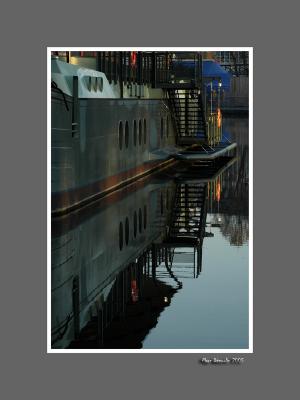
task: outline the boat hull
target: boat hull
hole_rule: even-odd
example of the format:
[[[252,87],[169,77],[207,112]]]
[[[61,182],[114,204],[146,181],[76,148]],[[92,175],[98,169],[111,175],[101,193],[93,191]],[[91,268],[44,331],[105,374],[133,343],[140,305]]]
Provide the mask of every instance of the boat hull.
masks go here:
[[[171,114],[165,99],[78,99],[77,125],[74,125],[74,106],[72,97],[55,92],[52,96],[51,110],[52,120],[52,150],[51,154],[52,200],[51,208],[53,213],[64,213],[110,191],[118,188],[122,185],[153,171],[172,159],[169,151],[163,151],[175,145],[175,134],[171,120]]]

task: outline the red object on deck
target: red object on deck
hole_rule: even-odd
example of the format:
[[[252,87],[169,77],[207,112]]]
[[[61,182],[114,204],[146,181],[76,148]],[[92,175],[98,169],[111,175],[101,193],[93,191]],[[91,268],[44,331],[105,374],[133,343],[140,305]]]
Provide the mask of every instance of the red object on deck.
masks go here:
[[[131,57],[130,55],[131,61],[131,66],[135,67],[136,66],[137,56],[137,52],[131,52]]]

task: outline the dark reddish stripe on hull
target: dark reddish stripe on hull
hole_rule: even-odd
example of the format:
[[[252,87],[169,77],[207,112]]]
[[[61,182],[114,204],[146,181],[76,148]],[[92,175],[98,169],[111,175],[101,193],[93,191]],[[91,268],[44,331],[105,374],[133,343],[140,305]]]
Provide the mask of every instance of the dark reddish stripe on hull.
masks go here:
[[[140,166],[93,183],[80,188],[73,189],[63,192],[52,194],[51,205],[53,216],[64,214],[83,206],[125,186],[146,175],[156,170],[172,164],[176,160],[170,159],[163,162],[159,161],[152,161]]]
[[[154,171],[154,176],[151,174],[146,174],[144,177],[137,179],[130,184],[118,190],[115,190],[109,194],[101,197],[95,201],[92,202],[81,208],[65,214],[61,216],[53,217],[51,223],[52,227],[51,232],[52,237],[58,237],[75,228],[86,220],[90,218],[99,213],[99,209],[102,211],[123,199],[124,197],[133,193],[145,186],[149,182],[156,178],[154,177],[164,168],[162,168],[155,172]],[[168,164],[165,168],[169,168]]]

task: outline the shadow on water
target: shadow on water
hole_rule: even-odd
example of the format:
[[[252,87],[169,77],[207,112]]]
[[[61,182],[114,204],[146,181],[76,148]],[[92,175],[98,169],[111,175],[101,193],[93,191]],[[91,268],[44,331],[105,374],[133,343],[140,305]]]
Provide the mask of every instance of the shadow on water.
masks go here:
[[[220,233],[230,245],[241,246],[248,241],[248,120],[227,119],[225,123],[226,136],[238,143],[236,154],[225,156],[221,159],[204,167],[182,163],[117,192],[86,209],[52,221],[52,281],[51,288],[52,348],[152,348],[166,348],[164,340],[156,342],[155,335],[158,331],[164,336],[163,328],[159,329],[161,317],[172,305],[178,294],[189,290],[189,280],[195,281],[201,276],[203,268],[203,240],[220,240],[215,237]],[[199,334],[199,339],[189,345],[187,337],[170,343],[170,347],[179,348],[203,348],[211,344]],[[174,306],[178,323],[184,318],[178,306]],[[194,328],[183,322],[186,332],[192,332]],[[228,344],[220,341],[219,348]],[[228,346],[233,346],[229,339]]]

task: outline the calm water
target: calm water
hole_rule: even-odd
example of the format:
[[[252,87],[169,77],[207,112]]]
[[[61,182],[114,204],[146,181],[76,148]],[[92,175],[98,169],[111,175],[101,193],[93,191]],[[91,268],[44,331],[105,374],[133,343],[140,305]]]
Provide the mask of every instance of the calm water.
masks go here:
[[[179,165],[122,191],[84,211],[70,217],[53,221],[52,230],[52,348],[140,348],[163,349],[248,348],[249,251],[248,246],[248,120],[232,118],[224,122],[224,135],[239,145],[234,158],[224,158],[220,164],[213,167],[189,170],[183,165]]]

